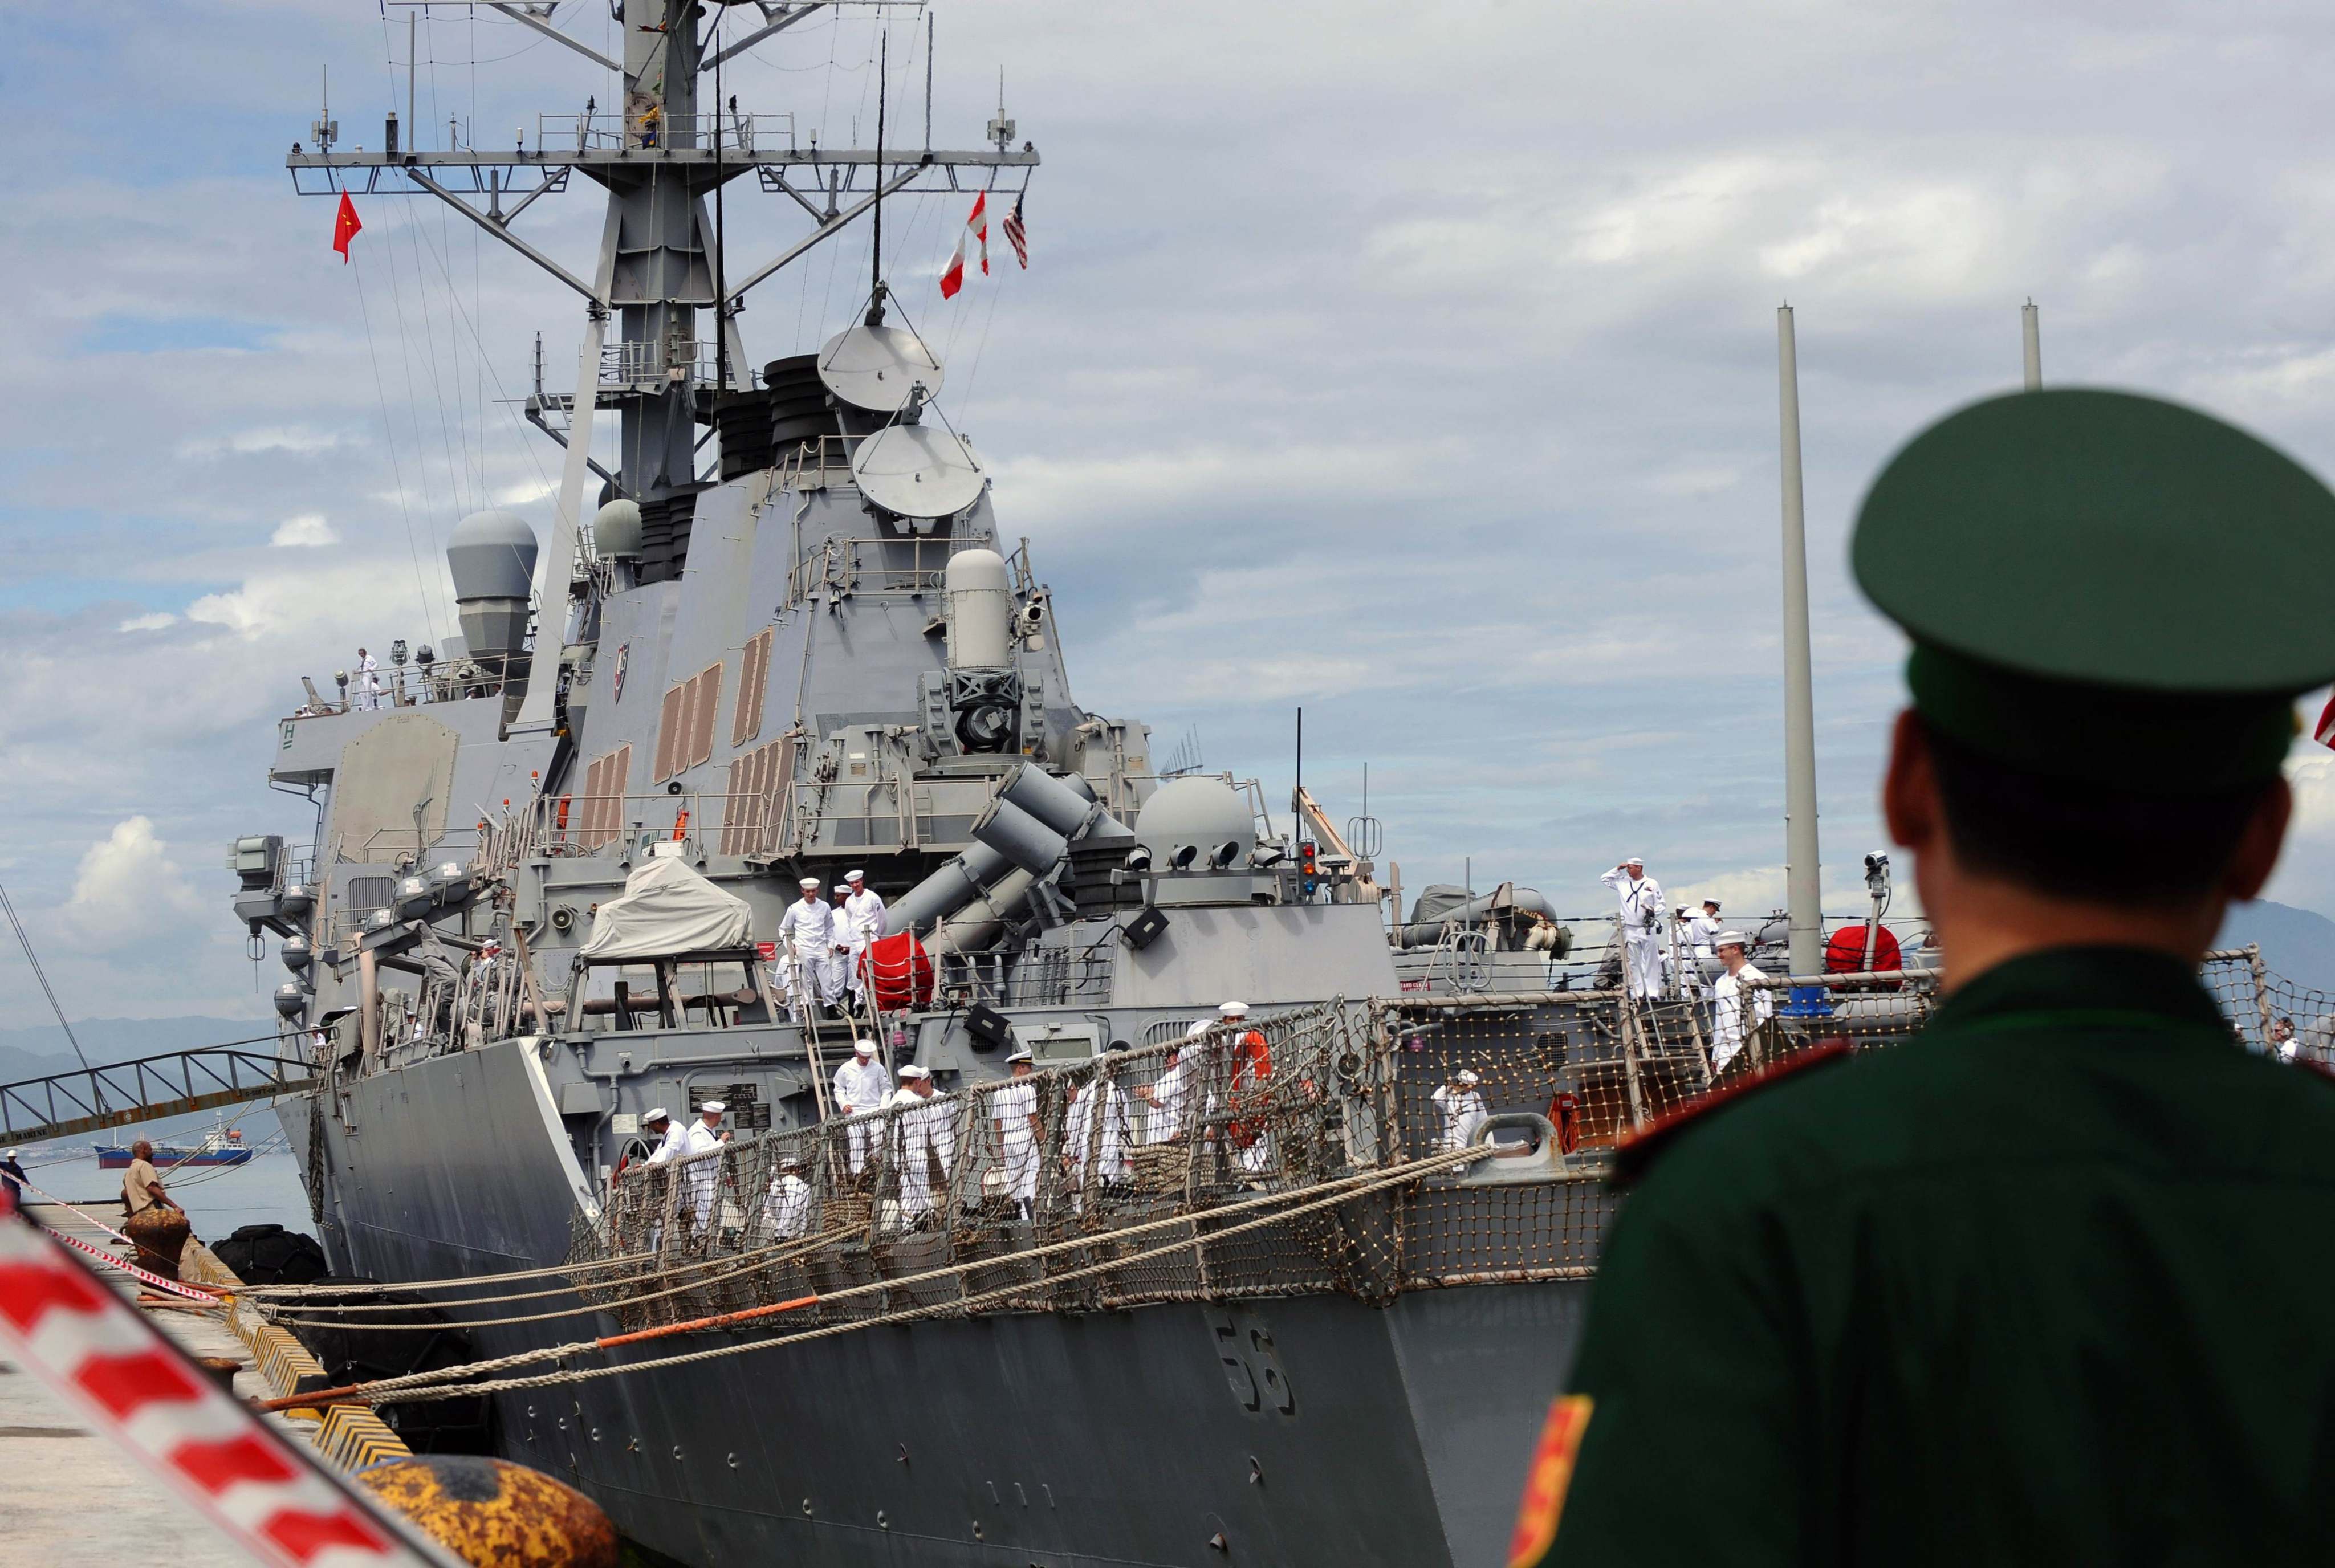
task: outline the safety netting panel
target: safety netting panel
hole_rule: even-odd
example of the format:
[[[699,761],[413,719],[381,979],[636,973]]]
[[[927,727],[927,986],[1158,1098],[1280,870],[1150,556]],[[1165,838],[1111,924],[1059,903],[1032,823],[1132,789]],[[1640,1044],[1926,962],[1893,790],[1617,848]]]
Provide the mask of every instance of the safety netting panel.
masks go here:
[[[632,1329],[787,1312],[790,1325],[998,1312],[1083,1310],[1332,1291],[1380,1302],[1407,1290],[1587,1276],[1620,1200],[1605,1180],[1617,1143],[1714,1089],[1831,1039],[1879,1050],[1906,1040],[1939,1004],[1934,973],[1894,972],[1747,984],[1733,994],[1656,1002],[1613,991],[1332,1002],[951,1092],[899,1095],[886,1109],[809,1128],[743,1136],[701,1157],[620,1172],[597,1215],[577,1218],[570,1262],[579,1291]],[[2244,1049],[2325,1059],[2330,1011],[2326,997],[2277,979],[2244,951],[2213,955],[2203,974]]]

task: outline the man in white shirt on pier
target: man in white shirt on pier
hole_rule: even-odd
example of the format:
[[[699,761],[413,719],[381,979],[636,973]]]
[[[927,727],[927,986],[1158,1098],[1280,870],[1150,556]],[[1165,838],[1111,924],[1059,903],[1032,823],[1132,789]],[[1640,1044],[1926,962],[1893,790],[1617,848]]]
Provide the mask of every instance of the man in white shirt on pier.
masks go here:
[[[872,1039],[862,1038],[855,1043],[853,1059],[837,1069],[832,1086],[836,1117],[853,1117],[881,1108],[891,1092],[890,1079],[877,1057],[877,1044]],[[864,1123],[847,1128],[848,1169],[855,1177],[863,1171],[881,1128]]]
[[[1726,931],[1716,937],[1716,950],[1725,970],[1713,985],[1712,1069],[1715,1075],[1724,1070],[1741,1050],[1750,1031],[1772,1016],[1775,1004],[1773,992],[1765,988],[1752,989],[1749,982],[1766,979],[1764,973],[1748,961],[1746,938],[1739,932]]]
[[[1630,996],[1653,1000],[1662,992],[1667,915],[1660,882],[1647,875],[1642,858],[1633,856],[1602,876],[1601,882],[1616,893],[1619,903],[1619,924],[1623,934],[1625,979]]]

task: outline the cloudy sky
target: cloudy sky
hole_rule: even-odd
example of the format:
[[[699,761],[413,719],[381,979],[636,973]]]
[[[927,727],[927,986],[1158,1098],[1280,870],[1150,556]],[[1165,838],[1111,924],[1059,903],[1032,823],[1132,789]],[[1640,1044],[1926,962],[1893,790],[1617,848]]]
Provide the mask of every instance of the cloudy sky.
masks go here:
[[[1780,893],[1775,307],[1797,306],[1803,376],[1827,904],[1853,908],[1902,645],[1846,581],[1845,532],[1864,484],[1895,443],[1937,412],[2016,382],[2020,301],[2041,305],[2047,378],[2138,387],[2204,402],[2335,472],[2335,176],[2320,124],[2335,43],[2317,8],[2297,5],[1113,5],[965,0],[936,8],[935,143],[974,144],[998,93],[1045,158],[1028,198],[1033,258],[943,305],[933,285],[963,201],[900,203],[887,222],[890,280],[950,361],[949,411],[996,465],[1002,528],[1032,537],[1089,708],[1141,718],[1286,798],[1295,709],[1306,710],[1306,779],[1342,818],[1369,799],[1406,883],[1514,877],[1591,911],[1597,871],[1635,850],[1679,893],[1719,891],[1743,911]],[[227,913],[226,840],[305,824],[263,785],[273,719],[367,643],[440,635],[452,619],[438,549],[455,518],[489,503],[545,521],[557,454],[499,400],[524,393],[538,330],[556,376],[579,330],[571,298],[447,213],[385,197],[364,204],[355,266],[332,255],[330,202],[295,197],[280,157],[315,117],[325,68],[344,143],[379,146],[381,111],[405,100],[405,7],[244,3],[63,7],[0,4],[11,127],[0,251],[15,298],[0,581],[0,750],[12,805],[0,869],[73,1013],[249,1012],[279,974],[251,967]],[[612,90],[589,64],[501,19],[445,5],[421,28],[421,143],[489,146]],[[724,88],[831,146],[873,138],[876,34],[890,16],[896,111],[922,140],[925,13],[896,7],[803,24],[729,74]],[[741,324],[755,361],[812,347],[860,298],[865,233],[759,288]],[[2272,895],[2335,911],[2335,756],[2296,753],[2306,819]],[[581,183],[528,212],[520,231],[585,268],[600,214]],[[745,185],[727,206],[737,262],[772,255],[802,230],[800,212]],[[21,1015],[41,1004],[12,953],[0,989]],[[606,10],[571,0],[560,19],[600,44]]]

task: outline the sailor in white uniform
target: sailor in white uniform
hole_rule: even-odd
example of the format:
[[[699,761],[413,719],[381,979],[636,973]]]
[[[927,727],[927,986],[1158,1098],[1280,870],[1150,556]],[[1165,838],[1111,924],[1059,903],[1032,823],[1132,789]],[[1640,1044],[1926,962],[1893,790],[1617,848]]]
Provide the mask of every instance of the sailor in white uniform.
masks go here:
[[[1686,938],[1692,956],[1699,960],[1714,958],[1716,939],[1722,928],[1718,900],[1706,898],[1686,922]]]
[[[1168,1056],[1168,1064],[1150,1085],[1135,1087],[1133,1093],[1147,1104],[1140,1145],[1148,1147],[1180,1139],[1187,1131],[1193,1097],[1193,1052],[1181,1043]],[[1187,1041],[1205,1035],[1214,1021],[1203,1018],[1188,1026],[1185,1038]]]
[[[1129,1124],[1125,1093],[1101,1071],[1075,1090],[1065,1115],[1063,1132],[1063,1158],[1072,1190],[1083,1194],[1090,1154],[1095,1181],[1103,1186],[1122,1183],[1128,1175]]]
[[[659,1140],[658,1146],[649,1156],[645,1163],[652,1166],[668,1163],[680,1155],[687,1145],[688,1128],[672,1122],[664,1107],[651,1108],[643,1118],[643,1125],[650,1136]]]
[[[844,897],[838,906],[843,924],[842,942],[847,948],[848,983],[857,1008],[864,1006],[867,953],[871,944],[883,934],[887,906],[882,895],[865,886],[863,872],[855,869],[846,874]]]
[[[903,1224],[913,1224],[933,1212],[935,1205],[930,1166],[936,1157],[944,1178],[954,1177],[954,1151],[950,1135],[950,1107],[945,1099],[935,1094],[929,1070],[910,1062],[897,1070],[901,1086],[889,1103],[897,1109],[890,1124],[899,1177],[898,1202]]]
[[[361,646],[357,672],[356,688],[360,694],[359,706],[366,710],[381,709],[382,684],[379,677],[377,659]]]
[[[1667,915],[1659,882],[1646,875],[1642,858],[1633,856],[1600,877],[1603,885],[1615,891],[1619,903],[1619,924],[1623,934],[1626,983],[1630,996],[1652,999],[1662,992]]]
[[[1741,1050],[1750,1031],[1772,1016],[1775,1003],[1772,990],[1750,989],[1748,982],[1766,979],[1762,972],[1747,960],[1745,937],[1739,932],[1729,931],[1719,934],[1714,945],[1725,970],[1713,985],[1712,1067],[1714,1073],[1723,1070]]]
[[[989,1114],[998,1134],[1001,1166],[1006,1187],[1023,1220],[1032,1219],[1041,1166],[1040,1152],[1042,1131],[1035,1084],[1032,1079],[1034,1060],[1028,1048],[1017,1048],[1007,1059],[1012,1079],[990,1095]]]
[[[863,1038],[855,1043],[853,1059],[837,1069],[832,1084],[835,1114],[839,1118],[852,1117],[882,1108],[890,1093],[890,1079],[877,1059],[875,1040]],[[847,1128],[848,1167],[855,1177],[863,1171],[883,1129],[872,1123],[862,1123]]]
[[[1441,1149],[1448,1151],[1464,1148],[1470,1143],[1476,1132],[1488,1118],[1488,1109],[1479,1089],[1480,1076],[1471,1070],[1461,1069],[1429,1097],[1442,1115]]]
[[[792,1012],[798,1021],[801,1021],[804,1009],[814,1002],[832,1006],[839,994],[839,966],[835,962],[837,911],[820,897],[820,883],[814,876],[800,879],[801,899],[787,908],[780,922],[779,941],[793,953],[798,980]]]
[[[723,1101],[707,1100],[701,1107],[701,1119],[689,1128],[683,1155],[695,1234],[703,1235],[710,1221],[722,1162],[712,1155],[732,1137],[718,1127],[726,1107]]]
[[[767,1237],[773,1242],[799,1238],[809,1233],[812,1195],[810,1187],[800,1174],[802,1163],[799,1156],[787,1155],[780,1157],[776,1173],[770,1185],[764,1205],[764,1225]]]

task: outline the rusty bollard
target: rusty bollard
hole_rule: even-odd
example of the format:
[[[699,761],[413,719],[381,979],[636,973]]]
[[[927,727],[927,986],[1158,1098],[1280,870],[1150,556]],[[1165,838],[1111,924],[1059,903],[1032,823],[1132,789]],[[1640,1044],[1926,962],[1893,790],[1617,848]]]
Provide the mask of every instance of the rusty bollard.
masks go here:
[[[157,1204],[125,1221],[121,1234],[136,1244],[137,1253],[131,1261],[140,1267],[170,1281],[178,1281],[179,1259],[191,1234],[189,1223],[182,1211]]]
[[[383,1461],[358,1472],[356,1480],[461,1561],[485,1568],[615,1568],[619,1561],[616,1531],[604,1512],[583,1494],[539,1472],[501,1460],[474,1456],[436,1455]]]

